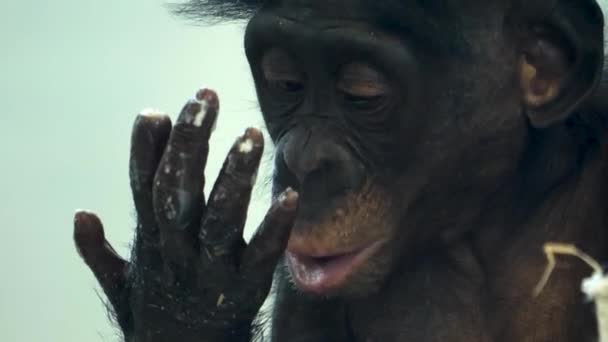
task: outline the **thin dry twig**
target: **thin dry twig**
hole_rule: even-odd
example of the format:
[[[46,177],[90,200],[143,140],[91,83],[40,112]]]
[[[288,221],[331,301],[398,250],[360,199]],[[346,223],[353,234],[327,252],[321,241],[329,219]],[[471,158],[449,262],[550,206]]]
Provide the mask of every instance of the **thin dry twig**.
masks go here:
[[[538,296],[543,290],[556,266],[556,255],[566,255],[578,257],[593,269],[596,274],[604,274],[601,266],[598,262],[588,255],[580,250],[575,246],[570,244],[556,243],[546,243],[543,248],[548,260],[548,264],[539,282],[534,289],[534,297]]]

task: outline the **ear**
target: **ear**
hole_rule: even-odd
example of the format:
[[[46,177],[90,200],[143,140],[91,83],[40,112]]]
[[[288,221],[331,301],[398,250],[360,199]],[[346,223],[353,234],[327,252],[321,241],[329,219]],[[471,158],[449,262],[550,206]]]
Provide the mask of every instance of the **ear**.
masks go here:
[[[540,128],[564,121],[593,91],[601,77],[604,53],[603,28],[604,24],[602,11],[594,0],[532,0],[526,5],[520,5],[519,19],[516,23],[515,37],[520,57],[518,71],[523,106],[532,126]],[[545,3],[542,5],[529,5],[536,1]]]

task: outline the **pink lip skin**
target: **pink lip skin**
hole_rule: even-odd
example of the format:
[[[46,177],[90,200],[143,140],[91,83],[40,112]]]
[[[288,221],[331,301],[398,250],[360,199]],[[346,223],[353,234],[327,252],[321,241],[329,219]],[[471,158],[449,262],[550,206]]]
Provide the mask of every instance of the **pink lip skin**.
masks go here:
[[[359,249],[357,249],[352,252],[335,255],[330,255],[326,257],[315,257],[298,253],[288,250],[286,252],[286,260],[292,276],[296,284],[302,291],[320,295],[328,293],[341,287],[346,281],[349,276],[353,273],[370,257],[381,247],[383,241],[378,241]]]

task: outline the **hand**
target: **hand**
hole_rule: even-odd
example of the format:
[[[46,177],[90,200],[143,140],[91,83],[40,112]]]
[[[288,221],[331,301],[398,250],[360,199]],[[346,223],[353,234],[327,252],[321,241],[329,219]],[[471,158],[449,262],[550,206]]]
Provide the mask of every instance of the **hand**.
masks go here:
[[[147,342],[194,341],[249,341],[252,322],[269,291],[275,266],[285,248],[297,207],[297,193],[289,189],[277,197],[248,246],[243,239],[242,234],[252,188],[263,150],[263,136],[258,130],[250,128],[235,143],[229,153],[207,203],[203,194],[205,165],[209,148],[208,142],[217,117],[219,106],[216,94],[210,90],[201,90],[185,105],[174,128],[168,117],[156,114],[139,115],[133,128],[130,165],[130,179],[137,215],[137,226],[131,261],[122,260],[105,239],[101,220],[90,212],[78,212],[75,217],[74,237],[79,252],[98,280],[106,295],[127,341]]]

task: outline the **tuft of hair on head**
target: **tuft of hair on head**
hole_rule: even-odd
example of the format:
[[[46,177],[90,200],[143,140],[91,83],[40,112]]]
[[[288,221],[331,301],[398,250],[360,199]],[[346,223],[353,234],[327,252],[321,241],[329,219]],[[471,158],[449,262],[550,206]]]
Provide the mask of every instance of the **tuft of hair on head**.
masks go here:
[[[262,0],[188,0],[187,2],[181,3],[173,3],[168,5],[173,14],[197,23],[217,23],[226,20],[241,20],[250,18],[253,14],[262,4]]]

